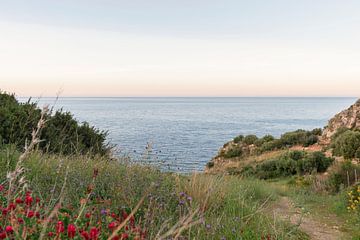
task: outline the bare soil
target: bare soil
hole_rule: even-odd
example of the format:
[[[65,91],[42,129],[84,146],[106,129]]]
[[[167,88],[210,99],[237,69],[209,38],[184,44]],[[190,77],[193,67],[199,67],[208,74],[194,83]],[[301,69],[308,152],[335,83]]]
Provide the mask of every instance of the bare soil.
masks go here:
[[[331,240],[346,239],[346,238],[337,225],[330,225],[326,223],[320,221],[309,214],[304,214],[301,209],[295,207],[292,201],[287,197],[281,197],[271,208],[272,214],[274,214],[274,217],[279,218],[285,221],[289,221],[291,224],[298,225],[300,230],[309,235],[311,239],[318,240]],[[329,217],[336,217],[334,216],[326,216]]]

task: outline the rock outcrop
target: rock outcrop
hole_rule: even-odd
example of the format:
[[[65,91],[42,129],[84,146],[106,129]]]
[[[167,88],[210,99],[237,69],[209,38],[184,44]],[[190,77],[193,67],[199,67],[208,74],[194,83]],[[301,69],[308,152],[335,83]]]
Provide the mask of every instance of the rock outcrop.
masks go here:
[[[336,115],[331,119],[329,121],[323,132],[321,140],[321,143],[326,145],[330,142],[331,138],[336,132],[339,128],[347,128],[351,129],[360,128],[360,98],[356,103],[349,107],[348,109],[344,110]]]

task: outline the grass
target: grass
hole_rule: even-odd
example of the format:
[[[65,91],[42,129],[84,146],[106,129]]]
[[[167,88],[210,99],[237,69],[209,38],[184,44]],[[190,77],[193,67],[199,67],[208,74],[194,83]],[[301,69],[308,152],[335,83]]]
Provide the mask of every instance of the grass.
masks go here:
[[[290,178],[284,178],[271,181],[268,185],[270,187],[278,190],[279,195],[289,197],[296,205],[296,207],[302,209],[302,213],[309,213],[316,219],[325,224],[339,227],[339,229],[347,235],[348,239],[360,239],[360,219],[358,214],[348,211],[347,206],[348,201],[346,196],[348,189],[345,189],[338,193],[332,194],[325,192],[318,192],[311,189],[311,186],[297,186],[289,183]]]
[[[101,224],[109,224],[108,215],[113,212],[118,213],[124,211],[128,214],[133,214],[135,218],[135,224],[145,231],[147,236],[142,239],[187,239],[307,239],[305,235],[292,226],[267,215],[265,209],[278,195],[277,190],[266,186],[263,181],[252,179],[243,179],[233,176],[215,176],[200,174],[195,174],[187,176],[161,172],[155,168],[135,164],[119,159],[113,159],[81,155],[75,156],[65,156],[49,154],[34,151],[29,154],[23,164],[24,172],[20,179],[24,182],[15,194],[19,196],[24,196],[26,191],[31,190],[34,196],[39,196],[44,208],[42,215],[38,224],[43,228],[45,220],[53,211],[57,211],[48,225],[46,231],[54,230],[57,219],[65,220],[65,225],[78,218],[74,222],[75,227],[84,227],[83,222],[87,221],[85,215],[90,212],[99,217]],[[7,185],[7,174],[15,170],[20,154],[13,146],[2,146],[0,153],[0,184]],[[106,239],[107,233],[101,233],[100,239]],[[101,217],[103,210],[107,213],[106,218]],[[61,210],[56,208],[61,201]]]

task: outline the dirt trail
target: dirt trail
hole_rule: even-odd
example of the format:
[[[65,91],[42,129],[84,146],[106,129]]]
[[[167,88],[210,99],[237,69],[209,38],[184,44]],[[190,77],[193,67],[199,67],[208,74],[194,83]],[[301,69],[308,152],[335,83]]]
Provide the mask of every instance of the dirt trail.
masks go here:
[[[344,239],[343,232],[339,231],[338,226],[334,225],[335,226],[330,226],[326,224],[312,218],[311,215],[302,214],[300,209],[295,207],[291,200],[287,197],[281,197],[274,205],[271,210],[275,217],[288,221],[295,225],[299,225],[299,229],[309,235],[311,239],[318,240],[335,240]]]

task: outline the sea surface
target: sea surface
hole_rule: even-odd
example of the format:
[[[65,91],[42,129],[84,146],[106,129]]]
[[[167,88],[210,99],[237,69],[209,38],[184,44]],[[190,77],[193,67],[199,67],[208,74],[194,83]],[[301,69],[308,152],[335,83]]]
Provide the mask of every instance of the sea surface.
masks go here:
[[[102,130],[107,130],[109,134],[108,139],[112,144],[116,144],[117,154],[130,156],[137,161],[146,161],[152,164],[160,164],[163,169],[182,172],[202,171],[205,165],[216,153],[223,144],[238,135],[255,134],[259,136],[270,134],[278,137],[285,132],[300,129],[310,129],[323,127],[332,116],[356,102],[356,98],[82,98],[78,98],[59,98],[55,104],[55,108],[62,108],[73,113],[76,119],[80,121],[86,121]],[[54,105],[54,98],[32,99],[38,101],[40,106],[44,104]],[[24,97],[19,100],[25,101]]]

